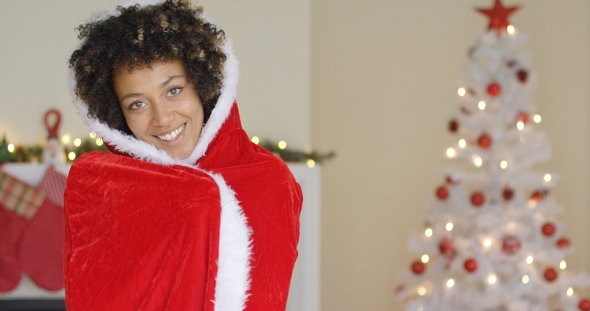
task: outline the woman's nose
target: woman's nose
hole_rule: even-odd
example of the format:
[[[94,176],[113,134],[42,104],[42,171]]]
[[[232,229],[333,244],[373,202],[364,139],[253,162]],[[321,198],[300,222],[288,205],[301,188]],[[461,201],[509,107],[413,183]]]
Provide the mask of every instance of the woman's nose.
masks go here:
[[[168,105],[164,102],[161,101],[157,102],[152,102],[152,123],[156,126],[162,126],[164,127],[169,125],[173,119],[173,112]]]

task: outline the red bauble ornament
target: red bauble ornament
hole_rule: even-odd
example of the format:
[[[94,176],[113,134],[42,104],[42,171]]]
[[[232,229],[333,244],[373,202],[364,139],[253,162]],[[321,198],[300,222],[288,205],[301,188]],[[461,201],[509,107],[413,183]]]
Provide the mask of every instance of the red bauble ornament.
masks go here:
[[[527,81],[528,77],[528,71],[524,70],[525,69],[520,69],[520,70],[516,72],[517,78],[521,83],[525,83]]]
[[[501,245],[503,252],[507,254],[512,255],[518,252],[521,246],[520,243],[519,239],[517,237],[510,235],[508,235],[503,238]]]
[[[464,268],[465,268],[467,272],[473,272],[477,270],[477,261],[473,259],[467,259],[464,264]]]
[[[585,311],[589,311],[590,309],[590,301],[587,299],[582,299],[581,301],[580,299],[579,306],[578,304],[580,310]]]
[[[531,196],[531,200],[538,201],[542,200],[543,199],[547,196],[548,192],[548,190],[538,190],[540,191],[535,191]]]
[[[569,247],[570,243],[568,239],[564,238],[560,238],[556,243],[557,247],[563,249]]]
[[[449,123],[448,128],[450,132],[455,133],[457,132],[458,128],[458,122],[455,120],[451,120]]]
[[[555,278],[556,280],[558,275],[556,270],[552,268],[546,268],[544,272],[544,276],[547,281],[551,282],[555,280]]]
[[[528,114],[524,112],[520,112],[518,115],[518,121],[522,121],[523,123],[527,123],[529,120],[529,116]]]
[[[496,0],[493,8],[486,9],[482,8],[476,8],[476,10],[485,15],[489,17],[490,21],[489,22],[488,30],[495,29],[499,35],[511,24],[508,20],[509,15],[513,13],[520,8],[520,6],[508,7],[503,7],[503,6],[500,0]]]
[[[411,268],[412,272],[418,275],[423,273],[425,270],[426,266],[422,262],[417,260],[412,263]]]
[[[551,222],[546,222],[542,227],[542,233],[546,236],[548,237],[553,235],[555,232],[555,228],[554,224],[550,223]]]
[[[492,139],[486,134],[482,134],[478,139],[478,144],[482,149],[486,149],[489,148],[492,143]]]
[[[487,94],[491,97],[495,97],[499,95],[501,91],[501,90],[500,86],[496,83],[495,82],[488,85],[487,92]]]
[[[502,192],[502,195],[505,201],[509,201],[513,198],[514,194],[514,191],[510,188],[504,188]]]
[[[436,189],[436,197],[442,200],[445,200],[448,196],[448,190],[443,186],[442,186]]]
[[[439,247],[439,249],[441,253],[441,254],[445,255],[448,259],[452,259],[456,253],[456,250],[453,244],[451,239],[447,237],[446,237],[440,242]]]
[[[476,207],[480,207],[485,201],[485,196],[480,192],[476,192],[471,195],[471,201],[472,205]]]

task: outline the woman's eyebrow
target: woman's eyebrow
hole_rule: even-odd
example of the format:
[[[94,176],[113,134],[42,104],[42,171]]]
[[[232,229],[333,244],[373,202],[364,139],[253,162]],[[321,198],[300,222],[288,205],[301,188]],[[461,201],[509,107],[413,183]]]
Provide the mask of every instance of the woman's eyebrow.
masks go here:
[[[169,78],[162,83],[162,87],[163,87],[170,83],[173,79],[178,78],[184,77],[181,75],[174,75],[169,77],[167,77]]]
[[[121,101],[121,102],[126,99],[130,97],[137,97],[143,95],[142,93],[131,93],[129,94],[128,94],[122,97],[119,101]]]

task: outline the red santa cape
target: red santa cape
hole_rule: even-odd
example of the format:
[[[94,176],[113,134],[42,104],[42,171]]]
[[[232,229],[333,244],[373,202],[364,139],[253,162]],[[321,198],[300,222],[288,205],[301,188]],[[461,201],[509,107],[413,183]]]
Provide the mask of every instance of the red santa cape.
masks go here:
[[[174,159],[152,145],[113,129],[95,119],[87,118],[87,106],[78,100],[75,104],[91,130],[104,140],[113,153],[90,152],[77,159],[70,170],[65,197],[65,271],[66,303],[69,311],[116,310],[209,310],[213,311],[256,310],[285,310],[291,275],[296,257],[302,196],[299,186],[283,161],[251,142],[242,128],[235,99],[238,76],[238,63],[232,52],[230,39],[221,47],[227,56],[224,66],[224,80],[219,99],[192,154],[186,160]],[[99,19],[118,14],[113,10],[102,15]]]

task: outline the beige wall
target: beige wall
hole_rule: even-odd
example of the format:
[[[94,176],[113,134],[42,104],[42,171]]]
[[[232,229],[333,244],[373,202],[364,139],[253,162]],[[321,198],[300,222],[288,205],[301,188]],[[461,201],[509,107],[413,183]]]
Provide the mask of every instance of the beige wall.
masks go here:
[[[457,107],[456,96],[457,82],[473,38],[487,27],[487,19],[471,10],[476,6],[491,6],[492,0],[357,1],[343,0],[313,1],[313,33],[311,133],[313,147],[339,152],[337,158],[324,166],[322,174],[322,311],[363,310],[402,310],[394,297],[397,274],[418,256],[407,251],[408,236],[423,230],[424,206],[441,180],[436,171],[450,164],[443,160],[444,149],[455,140],[446,132],[447,112]],[[586,0],[555,1],[551,0],[504,0],[507,5],[521,3],[525,6],[512,20],[519,30],[530,33],[529,47],[539,78],[539,87],[534,97],[539,112],[544,118],[539,127],[545,130],[554,148],[553,159],[544,167],[559,174],[561,178],[553,194],[566,209],[561,218],[576,248],[575,256],[568,256],[571,269],[590,271],[588,229],[590,134],[589,87],[590,83],[590,3]]]
[[[295,1],[280,1],[264,0],[242,1],[235,0],[221,1],[206,0],[196,2],[205,6],[205,12],[210,15],[234,42],[235,53],[242,64],[238,96],[244,128],[252,135],[278,140],[286,140],[290,147],[300,148],[307,147],[310,141],[309,124],[310,97],[311,21],[311,0]],[[0,2],[0,69],[0,136],[5,132],[13,143],[26,145],[41,143],[45,137],[45,131],[42,125],[43,112],[54,106],[63,112],[61,134],[69,133],[75,136],[87,135],[86,128],[73,109],[66,82],[68,58],[78,42],[74,28],[88,19],[92,13],[101,12],[125,0],[90,0],[28,1],[6,0]]]

